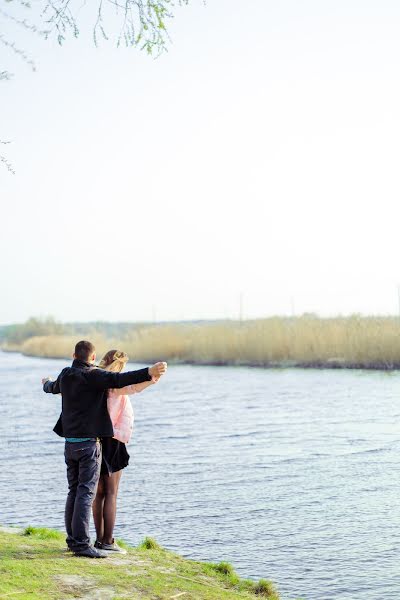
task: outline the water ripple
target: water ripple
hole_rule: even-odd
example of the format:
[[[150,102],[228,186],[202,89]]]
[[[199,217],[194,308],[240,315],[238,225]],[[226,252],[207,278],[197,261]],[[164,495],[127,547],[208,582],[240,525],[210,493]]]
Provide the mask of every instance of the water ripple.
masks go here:
[[[116,534],[136,544],[146,535],[153,535],[163,545],[190,558],[211,561],[227,560],[233,563],[241,575],[254,578],[267,577],[276,581],[284,600],[397,600],[400,596],[400,580],[397,550],[400,544],[398,456],[400,448],[399,419],[400,375],[355,371],[275,370],[172,366],[166,379],[134,399],[136,419],[134,440],[130,446],[131,464],[122,476]],[[66,490],[63,443],[51,430],[60,412],[60,398],[42,394],[40,380],[43,375],[56,375],[66,362],[22,357],[18,355],[0,354],[0,522],[18,525],[40,524],[63,529],[63,512]]]

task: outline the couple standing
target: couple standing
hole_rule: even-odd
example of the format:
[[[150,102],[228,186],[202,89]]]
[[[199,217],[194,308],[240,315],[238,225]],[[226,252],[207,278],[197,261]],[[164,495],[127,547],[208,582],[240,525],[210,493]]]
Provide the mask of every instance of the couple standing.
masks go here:
[[[62,395],[62,413],[53,431],[65,439],[65,458],[69,491],[65,508],[66,541],[70,550],[76,555],[92,558],[104,558],[108,556],[107,551],[121,551],[112,536],[115,522],[117,493],[122,470],[128,464],[129,456],[125,444],[129,441],[133,424],[133,413],[128,395],[142,390],[154,383],[166,372],[167,366],[163,361],[147,368],[121,373],[128,359],[125,353],[113,349],[105,354],[98,367],[95,366],[96,354],[94,345],[87,341],[81,341],[76,344],[71,367],[65,367],[54,382],[47,378],[42,379],[44,392]],[[97,538],[94,546],[90,544],[89,525],[92,506]]]

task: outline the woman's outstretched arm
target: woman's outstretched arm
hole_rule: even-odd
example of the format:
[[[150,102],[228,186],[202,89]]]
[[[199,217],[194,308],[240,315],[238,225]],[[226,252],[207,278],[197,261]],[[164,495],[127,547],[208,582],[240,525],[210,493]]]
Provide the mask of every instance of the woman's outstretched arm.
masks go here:
[[[142,382],[142,383],[128,385],[123,388],[115,389],[115,393],[119,395],[130,395],[141,392],[148,387],[156,383],[159,379],[159,377],[153,377],[151,381]]]

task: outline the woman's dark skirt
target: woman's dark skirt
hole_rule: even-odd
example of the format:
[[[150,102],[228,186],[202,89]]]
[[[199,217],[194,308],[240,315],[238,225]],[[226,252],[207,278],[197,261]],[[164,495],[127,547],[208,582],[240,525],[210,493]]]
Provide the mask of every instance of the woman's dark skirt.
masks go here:
[[[101,474],[105,474],[109,475],[124,468],[128,465],[130,457],[127,450],[126,444],[110,437],[102,438],[102,457]]]

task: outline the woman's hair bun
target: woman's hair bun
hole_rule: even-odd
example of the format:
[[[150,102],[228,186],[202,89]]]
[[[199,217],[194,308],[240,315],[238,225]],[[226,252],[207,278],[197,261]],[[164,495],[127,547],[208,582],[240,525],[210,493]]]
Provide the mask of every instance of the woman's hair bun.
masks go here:
[[[114,354],[113,359],[113,361],[117,361],[125,363],[128,361],[128,356],[125,352],[117,350]]]

